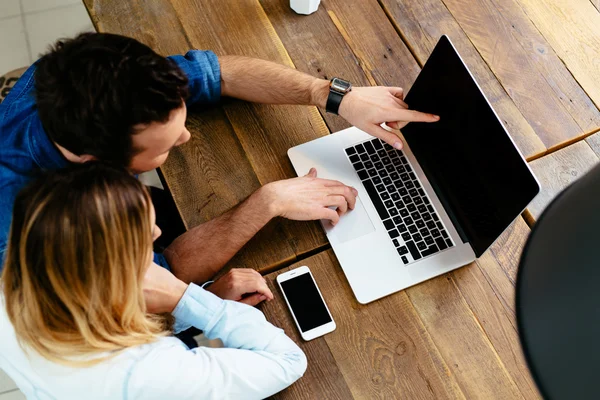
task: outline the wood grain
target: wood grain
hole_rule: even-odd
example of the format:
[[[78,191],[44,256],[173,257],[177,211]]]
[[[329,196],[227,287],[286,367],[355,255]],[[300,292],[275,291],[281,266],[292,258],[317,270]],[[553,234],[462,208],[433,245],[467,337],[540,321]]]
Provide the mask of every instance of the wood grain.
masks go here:
[[[537,219],[554,197],[572,183],[582,176],[594,166],[598,163],[599,158],[590,147],[586,141],[580,141],[565,148],[545,156],[530,163],[531,168],[541,184],[542,190],[527,209],[528,214],[526,218]]]
[[[514,383],[522,397],[528,399],[542,399],[528,369],[520,344],[514,316],[508,313],[499,300],[493,288],[482,279],[483,272],[477,262],[453,272],[452,277],[455,283],[476,319],[479,326],[485,333],[492,347],[509,377]],[[510,286],[513,292],[515,287]]]
[[[518,338],[516,316],[514,306],[516,273],[521,253],[530,231],[523,219],[519,217],[490,248],[485,254],[474,263],[464,268],[460,268],[451,274],[456,285],[479,323],[486,334],[510,376],[518,387],[524,398],[538,399],[540,395],[527,367]]]
[[[219,215],[242,200],[265,183],[295,176],[286,154],[288,148],[330,133],[316,108],[300,106],[275,106],[252,104],[239,101],[225,101],[220,109],[202,113],[198,110],[191,110],[188,125],[193,137],[191,143],[176,150],[163,167],[163,172],[187,227],[190,228]],[[125,34],[146,43],[162,54],[182,53],[192,48],[209,48],[220,54],[237,54],[266,59],[293,66],[291,61],[258,2],[214,1],[203,2],[158,0],[150,3],[87,0],[86,5],[99,31]],[[265,271],[293,261],[297,256],[327,245],[326,237],[316,222],[305,223],[278,220],[271,223],[234,258],[229,266],[248,266]]]
[[[298,68],[315,76],[338,76],[356,80],[356,85],[383,85],[400,86],[407,90],[415,79],[420,69],[414,58],[402,40],[397,34],[376,0],[361,1],[331,0],[321,3],[319,10],[310,16],[296,16],[289,18],[289,0],[261,0],[265,10],[276,31]]]
[[[528,17],[520,6],[522,0],[493,0],[499,12],[510,25],[512,35],[528,53],[538,69],[554,92],[556,97],[586,134],[600,127],[600,112],[588,95],[580,85],[574,80],[573,76],[555,50]]]
[[[333,254],[330,249],[295,264],[291,268],[307,264],[313,273],[337,324],[337,331],[323,337],[330,351],[321,350],[328,364],[330,352],[354,398],[540,398],[523,359],[512,314],[508,312],[483,274],[483,268],[498,268],[506,260],[496,261],[495,267],[488,262],[468,266],[367,305],[361,305],[355,299]],[[276,294],[276,300],[261,307],[270,322],[276,323],[303,346],[281,297]],[[527,234],[527,226],[519,219],[513,231]],[[319,354],[310,353],[309,365],[321,363]],[[328,392],[313,392],[309,398],[329,398]],[[266,276],[269,284],[275,286],[275,277],[287,269]],[[494,245],[499,249],[510,241],[506,238]],[[523,240],[514,240],[512,246],[522,246]],[[301,391],[293,386],[288,391],[295,393]]]
[[[566,66],[596,105],[600,108],[600,83],[599,79],[600,55],[600,14],[588,0],[520,0],[521,7],[548,41]]]
[[[599,158],[600,156],[600,132],[598,132],[594,134],[585,139],[588,144],[596,154]]]
[[[297,14],[290,8],[288,0],[261,0],[261,5],[285,47],[296,68],[315,77],[326,79],[338,76],[350,81],[356,86],[371,85],[365,73],[361,68],[359,59],[355,56],[331,20],[326,9],[323,5],[309,17]],[[321,114],[332,132],[341,130],[350,126],[343,118],[326,112],[320,108]]]
[[[489,339],[459,290],[451,274],[446,274],[405,290],[425,327],[459,385],[466,398],[522,398],[523,396],[503,364]]]
[[[419,399],[440,398],[464,398],[451,373],[422,325],[405,293],[401,292],[365,306],[356,301],[333,253],[329,250],[318,254],[292,266],[309,265],[337,325],[336,331],[312,342],[302,342],[277,288],[276,300],[262,307],[269,321],[276,323],[304,348],[317,341],[324,341],[329,351],[324,350],[320,353],[308,353],[309,369],[325,364],[321,359],[325,356],[325,363],[329,362],[329,352],[332,356],[354,398],[359,399],[384,398]],[[335,383],[321,385],[309,395],[301,396],[303,388],[293,385],[288,391],[303,398],[335,398],[330,390],[335,388]],[[266,276],[268,283],[274,287],[277,275],[289,269],[285,269]],[[314,383],[321,381],[320,376]]]
[[[391,86],[401,86],[407,93],[418,74],[420,67],[405,44],[399,36],[376,0],[328,0],[324,5],[334,23],[354,53],[361,62],[361,66],[367,75],[372,77],[372,84]]]
[[[501,119],[517,146],[526,158],[536,157],[546,152],[546,147],[516,106],[511,98],[503,88],[462,29],[448,10],[440,0],[423,0],[419,1],[401,0],[381,0],[382,5],[399,32],[411,46],[411,50],[421,65],[426,61],[440,37],[444,34],[448,35]]]
[[[582,136],[586,133],[575,121],[556,93],[546,80],[545,73],[537,68],[538,59],[534,59],[531,55],[512,34],[512,27],[496,7],[493,0],[482,0],[467,2],[460,0],[443,0],[448,9],[460,25],[483,58],[547,148],[551,149]],[[573,86],[578,84],[572,80]]]
[[[171,0],[158,0],[150,2],[121,1],[113,0],[83,0],[97,32],[120,34],[134,38],[147,45],[160,54],[165,55],[184,53],[192,47],[174,9]]]

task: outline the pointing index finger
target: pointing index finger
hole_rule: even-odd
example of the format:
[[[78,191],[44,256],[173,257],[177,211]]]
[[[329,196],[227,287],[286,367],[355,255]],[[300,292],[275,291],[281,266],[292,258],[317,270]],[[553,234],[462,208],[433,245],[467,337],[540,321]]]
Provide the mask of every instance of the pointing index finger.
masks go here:
[[[436,115],[428,113],[424,113],[419,111],[413,110],[403,110],[399,111],[395,120],[397,121],[414,122],[435,122],[439,121],[440,117]]]

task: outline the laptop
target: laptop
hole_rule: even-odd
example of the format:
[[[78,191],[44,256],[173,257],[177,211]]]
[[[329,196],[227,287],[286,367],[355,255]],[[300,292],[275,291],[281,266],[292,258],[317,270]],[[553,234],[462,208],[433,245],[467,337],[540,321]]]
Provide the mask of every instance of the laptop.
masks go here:
[[[315,140],[289,149],[288,154],[298,176],[306,175],[311,167],[316,167],[320,178],[338,180],[357,189],[358,195],[355,209],[343,216],[335,227],[323,220],[322,225],[357,300],[364,304],[468,264],[483,254],[522,212],[540,190],[540,185],[475,80],[447,36],[442,36],[405,99],[410,108],[439,115],[440,121],[433,123],[411,123],[402,129],[403,150],[398,150],[354,127]]]

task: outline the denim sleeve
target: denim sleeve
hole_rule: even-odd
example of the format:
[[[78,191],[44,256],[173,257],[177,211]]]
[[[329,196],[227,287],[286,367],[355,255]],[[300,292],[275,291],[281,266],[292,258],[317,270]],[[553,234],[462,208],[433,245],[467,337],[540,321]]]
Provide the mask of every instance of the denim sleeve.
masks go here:
[[[220,100],[221,90],[221,72],[219,63],[216,55],[213,51],[191,50],[184,55],[176,55],[168,57],[178,65],[188,77],[189,83],[189,97],[186,102],[187,105],[214,103]]]
[[[171,269],[165,257],[162,253],[158,253],[154,252],[153,255],[153,262],[171,272]]]

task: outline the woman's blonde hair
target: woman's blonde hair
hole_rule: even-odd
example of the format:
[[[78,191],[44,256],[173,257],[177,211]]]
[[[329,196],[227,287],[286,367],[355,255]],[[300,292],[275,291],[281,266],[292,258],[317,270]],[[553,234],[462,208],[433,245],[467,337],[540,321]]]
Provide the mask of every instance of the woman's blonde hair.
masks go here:
[[[7,312],[21,345],[31,348],[49,360],[69,365],[92,365],[105,360],[128,347],[149,343],[166,334],[164,319],[146,313],[142,284],[144,274],[151,260],[152,230],[150,215],[151,199],[142,184],[124,170],[95,162],[91,162],[44,174],[20,192],[14,204],[13,217],[5,263],[1,281]]]

